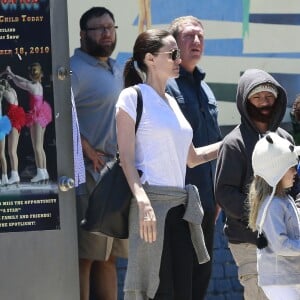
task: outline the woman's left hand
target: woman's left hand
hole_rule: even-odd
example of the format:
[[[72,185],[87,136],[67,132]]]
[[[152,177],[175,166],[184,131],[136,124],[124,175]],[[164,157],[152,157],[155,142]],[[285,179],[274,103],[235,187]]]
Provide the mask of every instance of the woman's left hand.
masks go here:
[[[150,203],[143,203],[139,202],[138,204],[139,208],[139,217],[140,233],[140,237],[147,242],[151,243],[155,241],[157,232],[156,229],[156,217],[153,209]]]

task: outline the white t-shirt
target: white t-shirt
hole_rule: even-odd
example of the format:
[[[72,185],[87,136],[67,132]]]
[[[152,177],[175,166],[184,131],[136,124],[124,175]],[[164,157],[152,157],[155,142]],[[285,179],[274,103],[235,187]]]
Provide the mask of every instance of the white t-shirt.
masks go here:
[[[146,182],[153,185],[184,187],[185,183],[186,167],[188,151],[192,141],[192,129],[182,113],[175,99],[166,94],[169,104],[157,94],[155,90],[150,86],[146,84],[139,84],[141,90],[143,99],[143,110],[141,119],[136,136],[135,155],[135,164],[137,169],[143,172],[141,179],[142,184]],[[135,122],[136,118],[137,93],[133,88],[126,88],[120,94],[116,105],[117,109],[122,108]]]

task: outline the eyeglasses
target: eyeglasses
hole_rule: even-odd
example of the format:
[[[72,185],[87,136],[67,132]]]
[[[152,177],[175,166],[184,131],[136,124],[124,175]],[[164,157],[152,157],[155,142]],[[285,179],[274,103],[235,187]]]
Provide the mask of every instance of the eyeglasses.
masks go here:
[[[180,59],[180,50],[178,49],[172,49],[171,51],[163,52],[159,52],[156,54],[169,54],[169,58],[170,58],[174,61],[178,59]]]
[[[104,34],[106,30],[110,33],[114,33],[118,27],[119,26],[115,26],[111,25],[112,26],[101,26],[97,27],[85,28],[86,31],[97,31],[101,34]]]

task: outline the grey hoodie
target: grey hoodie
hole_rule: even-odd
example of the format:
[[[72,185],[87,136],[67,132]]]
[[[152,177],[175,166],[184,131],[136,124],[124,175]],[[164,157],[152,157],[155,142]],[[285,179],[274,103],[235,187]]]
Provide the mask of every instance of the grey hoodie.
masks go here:
[[[258,283],[260,286],[273,285],[300,285],[300,216],[293,199],[287,196],[288,197],[282,199],[277,197],[273,198],[268,209],[268,212],[262,229],[268,241],[268,246],[258,251]],[[257,223],[259,225],[268,198],[263,202],[258,214]]]
[[[247,97],[250,91],[257,86],[264,83],[270,83],[276,86],[278,90],[278,95],[275,104],[275,108],[272,119],[269,126],[269,131],[276,131],[281,137],[286,138],[293,142],[292,137],[283,129],[278,127],[282,120],[285,113],[287,101],[287,96],[285,91],[281,85],[270,75],[264,71],[256,69],[248,69],[241,77],[238,83],[236,102],[238,110],[241,116],[241,123],[236,127],[224,138],[219,154],[217,162],[215,182],[215,192],[216,200],[222,208],[226,216],[226,221],[224,231],[231,243],[250,243],[255,244],[257,233],[252,232],[248,227],[248,210],[247,199],[248,187],[253,176],[251,160],[252,153],[255,145],[261,136],[261,134],[253,122],[248,113],[246,107]]]

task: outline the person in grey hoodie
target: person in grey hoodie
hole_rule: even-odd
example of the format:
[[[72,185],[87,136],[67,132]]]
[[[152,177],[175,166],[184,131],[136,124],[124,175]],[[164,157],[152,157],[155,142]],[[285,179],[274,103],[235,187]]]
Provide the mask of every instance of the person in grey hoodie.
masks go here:
[[[249,203],[250,207],[249,220],[249,227],[253,230],[259,232],[257,256],[258,284],[263,290],[269,299],[274,300],[286,299],[291,300],[300,300],[300,213],[297,209],[294,199],[288,194],[288,190],[293,186],[295,180],[296,168],[298,164],[298,156],[300,153],[300,146],[296,147],[287,140],[280,137],[275,133],[268,133],[266,136],[258,141],[254,149],[252,157],[252,163],[254,174],[254,178],[249,188]]]
[[[253,69],[248,69],[243,74],[238,83],[236,99],[237,108],[241,116],[241,123],[237,126],[226,136],[220,149],[216,167],[215,188],[215,193],[216,199],[226,215],[226,220],[224,230],[229,242],[229,248],[238,267],[238,274],[240,282],[244,288],[244,300],[254,300],[267,299],[264,293],[257,283],[257,271],[256,246],[257,232],[253,232],[248,226],[248,210],[247,199],[248,187],[253,176],[251,158],[254,147],[257,141],[269,131],[275,131],[281,136],[288,139],[293,142],[292,136],[286,131],[279,127],[285,113],[287,101],[287,96],[283,87],[269,74],[263,70]]]

